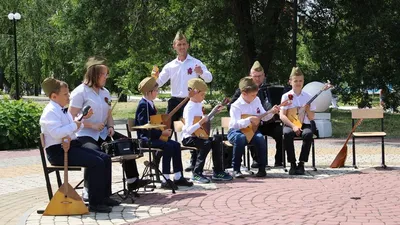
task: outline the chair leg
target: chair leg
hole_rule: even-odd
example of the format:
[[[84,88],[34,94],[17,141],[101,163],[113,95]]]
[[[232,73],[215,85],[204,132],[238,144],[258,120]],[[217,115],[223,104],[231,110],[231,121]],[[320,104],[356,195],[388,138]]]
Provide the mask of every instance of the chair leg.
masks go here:
[[[45,181],[46,179],[46,185],[48,193],[49,200],[51,201],[51,200],[53,196],[53,194],[51,185],[49,175],[49,171],[45,170],[47,171],[44,171]]]
[[[282,156],[283,168],[284,172],[288,172],[288,170],[286,168],[285,150],[284,139],[284,135],[282,135]]]
[[[55,170],[58,185],[58,187],[61,187],[62,184],[61,179],[60,172],[57,170],[56,172]]]
[[[247,168],[249,172],[251,170],[250,163],[250,150],[247,146]]]
[[[74,188],[75,189],[77,189],[84,188],[79,186],[84,182],[84,179],[82,179]]]
[[[242,157],[243,159],[243,164],[246,168],[246,152],[244,152]],[[245,149],[245,151],[246,151],[246,150]]]
[[[353,152],[352,150],[353,156],[353,166],[355,169],[359,169],[358,168],[356,165],[356,160],[355,145],[355,139],[353,135],[352,142],[352,148]]]
[[[312,165],[313,171],[317,171],[317,169],[315,163],[315,142],[313,138],[312,145]]]
[[[381,145],[382,149],[382,163],[381,167],[386,169],[387,167],[385,164],[385,156],[384,141],[384,137],[382,137],[382,147]]]
[[[268,143],[267,136],[264,136],[264,137],[266,144],[266,167],[270,167],[268,165]]]

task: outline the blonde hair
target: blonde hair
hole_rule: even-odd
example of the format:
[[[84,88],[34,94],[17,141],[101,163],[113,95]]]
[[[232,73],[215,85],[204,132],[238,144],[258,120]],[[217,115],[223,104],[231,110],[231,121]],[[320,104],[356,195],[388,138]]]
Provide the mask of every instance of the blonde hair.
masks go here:
[[[300,69],[299,67],[293,67],[291,73],[289,77],[289,81],[290,80],[294,77],[299,76],[304,76],[304,75]]]
[[[186,40],[187,42],[187,39],[185,35],[182,33],[184,32],[178,31],[173,41],[173,43],[174,45],[176,41]]]

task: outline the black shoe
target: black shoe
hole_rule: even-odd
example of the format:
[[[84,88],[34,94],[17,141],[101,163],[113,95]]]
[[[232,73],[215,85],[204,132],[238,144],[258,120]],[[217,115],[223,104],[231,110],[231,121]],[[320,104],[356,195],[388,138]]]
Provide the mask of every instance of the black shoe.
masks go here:
[[[189,187],[193,186],[193,182],[188,181],[187,179],[182,176],[179,180],[174,180],[174,184],[177,186],[185,186]]]
[[[192,165],[188,166],[190,167],[185,168],[185,172],[190,172],[194,170],[194,166]]]
[[[111,198],[108,197],[104,199],[103,202],[105,205],[113,207],[113,206],[117,206],[120,205],[120,202]]]
[[[91,212],[106,213],[110,213],[112,210],[112,208],[108,206],[103,204],[98,204],[100,205],[89,205],[89,211]]]
[[[267,173],[266,174],[265,168],[259,168],[259,169],[255,176],[258,177],[266,177]]]
[[[173,187],[175,191],[176,189],[177,191],[178,187],[175,183],[168,179],[166,182],[162,182],[161,184],[161,188],[163,189],[172,190]]]
[[[283,167],[283,163],[281,162],[275,162],[274,167]]]
[[[259,166],[257,162],[255,161],[254,160],[251,166],[251,168],[259,168]]]
[[[291,166],[289,171],[289,175],[296,175],[296,167],[297,169],[296,163],[291,163]]]
[[[132,183],[128,183],[128,189],[129,191],[133,191],[145,186],[151,183],[151,180],[146,179],[144,180],[140,179],[136,179],[136,181]]]
[[[297,175],[303,175],[305,174],[304,163],[305,162],[299,162],[297,168],[295,172]]]

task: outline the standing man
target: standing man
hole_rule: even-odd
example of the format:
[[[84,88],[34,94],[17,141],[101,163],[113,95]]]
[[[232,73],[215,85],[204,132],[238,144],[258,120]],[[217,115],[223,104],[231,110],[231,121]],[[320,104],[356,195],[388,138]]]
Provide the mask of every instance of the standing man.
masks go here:
[[[275,139],[276,145],[275,163],[274,166],[277,167],[282,166],[282,127],[280,123],[274,122],[279,118],[276,114],[273,118],[268,121],[261,121],[260,125],[258,129],[264,135],[270,136]],[[272,96],[269,95],[266,82],[264,82],[265,78],[265,74],[263,68],[257,60],[253,65],[250,71],[250,75],[253,80],[259,87],[257,95],[261,101],[261,102],[266,112],[272,108],[271,99]],[[253,148],[250,148],[253,159],[253,163],[251,167],[254,168],[258,168],[258,157],[256,153]],[[228,106],[228,110],[230,110],[230,105],[232,104],[240,97],[241,93],[240,89],[237,89],[234,95],[232,96],[230,104]]]
[[[202,78],[206,83],[210,83],[212,80],[212,75],[201,61],[193,57],[188,54],[189,44],[184,34],[178,31],[173,41],[173,47],[177,54],[177,58],[176,58],[164,66],[158,77],[157,82],[160,87],[170,80],[171,80],[171,98],[168,100],[167,113],[171,112],[174,108],[188,96],[188,81],[193,78]],[[197,153],[195,151],[191,151],[191,159],[190,161],[191,165],[184,170],[188,172],[192,171],[195,165],[197,157]],[[172,117],[171,121],[178,121],[183,115],[184,104]]]

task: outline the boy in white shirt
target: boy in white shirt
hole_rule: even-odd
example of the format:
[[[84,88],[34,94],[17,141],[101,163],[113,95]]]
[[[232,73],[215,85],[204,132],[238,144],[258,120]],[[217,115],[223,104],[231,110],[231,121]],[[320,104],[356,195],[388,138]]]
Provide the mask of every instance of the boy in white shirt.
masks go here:
[[[301,90],[303,89],[304,83],[304,76],[301,70],[297,67],[293,67],[292,71],[289,78],[289,81],[293,89],[286,93],[282,97],[281,102],[283,102],[288,99],[289,99],[289,95],[293,96],[292,104],[288,106],[282,106],[280,113],[280,118],[284,124],[283,132],[284,138],[284,146],[287,152],[287,159],[291,164],[289,172],[290,175],[304,175],[305,171],[304,166],[304,162],[308,161],[309,154],[313,137],[313,133],[311,127],[310,121],[314,119],[314,115],[315,105],[311,104],[311,105],[305,104],[312,98],[309,94]],[[298,107],[296,108],[305,107],[305,116],[301,127],[296,126],[294,123],[289,120],[287,110]],[[298,165],[296,165],[296,159],[294,145],[293,140],[295,136],[301,136],[303,140],[299,161]]]
[[[227,181],[232,180],[232,176],[226,173],[225,172],[222,166],[221,155],[221,151],[217,144],[213,142],[211,138],[203,139],[195,136],[194,132],[210,119],[203,115],[202,107],[202,101],[204,100],[207,89],[206,83],[201,78],[194,78],[188,81],[188,88],[196,91],[196,94],[192,97],[185,107],[183,113],[183,117],[185,124],[182,130],[182,144],[186,146],[195,147],[199,150],[198,151],[195,166],[194,165],[192,180],[199,183],[210,183],[209,179],[203,175],[203,170],[206,158],[210,150],[212,149],[213,169],[213,173],[212,180]],[[196,123],[194,123],[194,118],[198,116],[203,118]],[[222,109],[221,104],[218,109],[219,113]]]
[[[83,123],[73,119],[71,113],[64,107],[69,104],[69,92],[68,85],[64,82],[51,78],[47,78],[42,82],[42,87],[45,93],[51,100],[44,109],[40,119],[41,130],[44,135],[45,141],[45,148],[49,162],[53,165],[64,165],[64,153],[63,146],[68,152],[68,165],[73,166],[82,166],[87,168],[89,188],[89,210],[93,212],[108,213],[112,211],[109,202],[109,197],[106,193],[107,182],[112,182],[103,175],[107,173],[105,164],[111,166],[111,159],[107,154],[86,148],[81,147],[81,143],[76,138],[75,132],[83,127]],[[85,118],[89,118],[93,113],[91,109]],[[61,140],[66,138],[72,141],[65,143]]]
[[[258,92],[258,86],[251,77],[245,77],[240,80],[239,87],[241,94],[239,98],[231,105],[230,113],[231,121],[230,119],[229,129],[227,137],[230,143],[233,144],[233,150],[232,165],[234,172],[234,178],[243,178],[243,175],[240,170],[241,162],[245,147],[248,143],[245,134],[240,130],[247,127],[251,124],[254,126],[258,126],[260,122],[258,116],[266,112],[260,100],[257,96]],[[259,169],[256,175],[258,177],[265,177],[266,173],[265,169],[266,165],[266,143],[262,134],[257,130],[250,142],[256,149],[258,156]],[[272,118],[273,114],[279,113],[279,107],[275,106],[268,112],[272,112],[262,118],[263,121],[267,121]],[[242,119],[242,114],[254,115]]]

